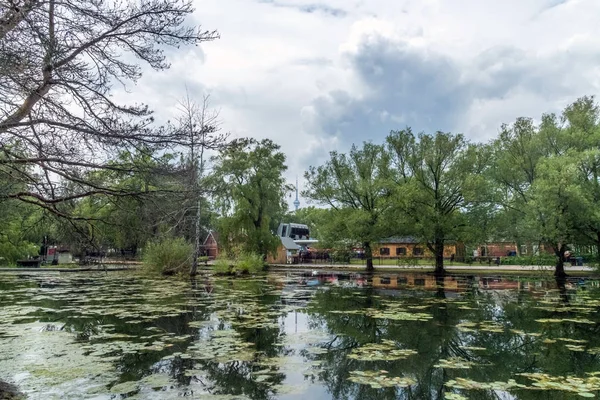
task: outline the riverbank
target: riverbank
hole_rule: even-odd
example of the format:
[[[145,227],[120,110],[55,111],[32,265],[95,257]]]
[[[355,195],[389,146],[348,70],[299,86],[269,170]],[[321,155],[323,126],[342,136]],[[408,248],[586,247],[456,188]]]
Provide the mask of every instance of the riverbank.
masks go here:
[[[500,266],[444,266],[446,271],[453,274],[508,274],[512,275],[517,274],[553,274],[555,266],[530,266],[508,265]],[[275,270],[298,271],[338,271],[365,272],[366,269],[364,265],[347,264],[339,264],[335,265],[329,264],[270,264],[270,268]],[[385,273],[404,272],[434,272],[434,266],[407,266],[375,265],[375,272]],[[568,275],[581,276],[600,275],[599,269],[585,266],[565,266],[565,270]]]
[[[109,266],[97,265],[86,267],[69,267],[65,268],[55,267],[30,268],[26,267],[12,267],[0,268],[0,273],[31,273],[60,272],[110,272],[114,271],[137,270],[140,268],[140,264],[127,264],[129,265]]]

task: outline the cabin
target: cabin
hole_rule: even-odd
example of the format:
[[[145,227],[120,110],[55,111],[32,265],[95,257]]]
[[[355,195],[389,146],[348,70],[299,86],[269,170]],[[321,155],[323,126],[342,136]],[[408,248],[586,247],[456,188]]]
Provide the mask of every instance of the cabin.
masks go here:
[[[379,241],[376,248],[373,253],[374,256],[384,258],[410,257],[425,258],[430,258],[434,256],[427,246],[413,237],[389,237]],[[464,244],[456,241],[447,241],[444,247],[444,258],[450,259],[453,255],[456,260],[464,259],[466,252]]]
[[[289,237],[279,237],[281,242],[277,249],[277,252],[275,256],[270,254],[267,258],[267,263],[274,264],[293,264],[298,262],[298,255],[301,247],[297,244]]]
[[[219,251],[219,236],[217,232],[210,230],[205,240],[202,245],[203,255],[209,257],[209,259],[214,259],[218,257]]]

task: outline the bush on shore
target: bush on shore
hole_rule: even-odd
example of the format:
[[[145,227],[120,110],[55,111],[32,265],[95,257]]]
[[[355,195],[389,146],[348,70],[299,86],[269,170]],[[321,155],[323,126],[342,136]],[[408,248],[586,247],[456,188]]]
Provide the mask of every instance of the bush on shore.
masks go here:
[[[225,253],[221,255],[215,260],[214,267],[215,273],[223,275],[252,274],[258,273],[264,269],[265,265],[263,257],[255,253],[243,253],[236,256],[232,256]]]
[[[178,237],[164,237],[157,240],[149,242],[144,249],[143,258],[144,270],[153,274],[172,275],[182,273],[188,273],[191,264],[193,253],[193,249],[192,245],[185,241],[185,239]]]

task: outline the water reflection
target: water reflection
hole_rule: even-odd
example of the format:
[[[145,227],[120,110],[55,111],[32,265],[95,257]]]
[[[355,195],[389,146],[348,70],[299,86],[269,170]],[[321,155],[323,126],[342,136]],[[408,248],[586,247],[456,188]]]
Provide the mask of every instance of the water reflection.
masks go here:
[[[600,394],[599,327],[600,291],[596,280],[558,280],[530,277],[509,279],[498,276],[436,276],[425,274],[376,275],[316,273],[298,274],[275,274],[249,279],[227,279],[206,277],[190,282],[151,279],[118,273],[106,275],[0,276],[0,301],[4,309],[0,319],[0,378],[17,383],[31,398],[160,399],[201,396],[209,398],[292,399],[461,399],[566,399]]]

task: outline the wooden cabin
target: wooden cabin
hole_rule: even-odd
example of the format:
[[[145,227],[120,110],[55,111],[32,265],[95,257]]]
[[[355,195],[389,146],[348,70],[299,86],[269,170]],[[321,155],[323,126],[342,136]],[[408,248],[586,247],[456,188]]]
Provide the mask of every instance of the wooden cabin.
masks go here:
[[[203,251],[203,255],[209,257],[209,259],[214,259],[218,256],[219,252],[219,236],[217,232],[210,230],[202,246]]]
[[[413,237],[390,237],[381,240],[377,243],[377,247],[372,254],[377,257],[388,258],[408,257],[431,258],[434,256],[427,246]],[[453,254],[456,260],[464,259],[465,255],[465,247],[463,243],[452,241],[447,241],[444,247],[444,258],[451,259]]]
[[[291,238],[287,237],[279,237],[281,242],[278,247],[276,255],[274,256],[270,254],[267,257],[267,263],[272,264],[292,264],[298,262],[298,253],[301,247],[295,243]]]

